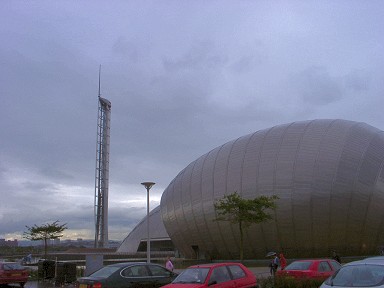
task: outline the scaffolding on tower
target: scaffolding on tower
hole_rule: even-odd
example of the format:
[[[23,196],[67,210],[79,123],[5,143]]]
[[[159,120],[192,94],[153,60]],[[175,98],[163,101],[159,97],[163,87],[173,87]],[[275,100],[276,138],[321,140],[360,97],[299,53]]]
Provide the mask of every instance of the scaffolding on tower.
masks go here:
[[[94,209],[95,217],[95,242],[94,244],[95,248],[108,248],[108,199],[109,177],[109,163],[110,141],[110,130],[111,108],[111,101],[101,97],[100,90],[100,69],[99,71],[99,83],[98,106],[97,132],[96,151],[95,190]]]

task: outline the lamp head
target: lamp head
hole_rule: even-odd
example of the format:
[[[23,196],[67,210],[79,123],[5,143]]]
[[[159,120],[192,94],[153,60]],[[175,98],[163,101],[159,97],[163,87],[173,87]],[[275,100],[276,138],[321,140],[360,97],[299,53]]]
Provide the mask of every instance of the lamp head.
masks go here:
[[[153,182],[142,182],[141,184],[148,190],[154,185],[156,184]]]

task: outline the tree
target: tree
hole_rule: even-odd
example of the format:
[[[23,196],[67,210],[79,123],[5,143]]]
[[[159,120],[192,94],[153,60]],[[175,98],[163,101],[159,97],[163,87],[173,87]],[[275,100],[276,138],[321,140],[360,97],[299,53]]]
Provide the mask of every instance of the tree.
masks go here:
[[[216,201],[214,205],[217,216],[215,220],[218,221],[228,221],[233,224],[237,224],[240,232],[240,260],[243,260],[243,244],[244,230],[248,228],[253,223],[261,223],[273,218],[268,212],[268,210],[274,210],[277,206],[275,202],[279,197],[275,195],[269,196],[260,196],[253,199],[244,199],[236,192],[227,195]]]
[[[28,231],[27,231],[23,233],[23,237],[29,240],[35,241],[39,240],[43,240],[44,242],[44,257],[47,258],[47,241],[50,239],[57,239],[63,236],[62,232],[67,229],[66,224],[59,225],[59,221],[57,220],[56,222],[44,224],[40,226],[35,225],[31,227],[27,226]]]

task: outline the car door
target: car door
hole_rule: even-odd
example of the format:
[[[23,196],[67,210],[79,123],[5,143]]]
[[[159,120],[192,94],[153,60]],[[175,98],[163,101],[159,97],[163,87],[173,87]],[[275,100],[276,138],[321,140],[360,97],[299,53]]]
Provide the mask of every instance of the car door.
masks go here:
[[[131,266],[121,271],[121,275],[124,279],[125,285],[124,287],[135,288],[140,288],[152,287],[152,285],[150,279],[150,273],[145,264],[141,264],[143,265],[139,265]]]
[[[318,278],[322,278],[323,279],[327,278],[333,274],[333,271],[328,261],[320,261],[318,265],[318,269],[317,270],[318,274]]]
[[[232,288],[236,287],[235,285],[235,281],[231,279],[231,276],[226,266],[220,266],[213,268],[213,270],[208,281],[208,283],[209,287],[216,288]]]
[[[161,266],[157,265],[148,265],[148,266],[150,273],[151,280],[152,286],[150,287],[159,287],[168,284],[173,281],[174,277],[175,279],[176,274],[168,270]]]
[[[243,268],[238,265],[227,265],[228,269],[229,269],[232,276],[233,281],[234,279],[235,285],[232,287],[248,287],[252,285],[256,285],[256,282],[254,278],[248,277],[247,273],[243,270]]]

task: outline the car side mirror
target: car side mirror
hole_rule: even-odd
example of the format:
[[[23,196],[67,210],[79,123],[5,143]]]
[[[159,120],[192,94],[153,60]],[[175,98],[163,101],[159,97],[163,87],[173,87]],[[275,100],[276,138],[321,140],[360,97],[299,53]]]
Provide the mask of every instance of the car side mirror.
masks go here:
[[[216,280],[210,280],[208,284],[208,286],[210,286],[218,283],[217,282]]]

